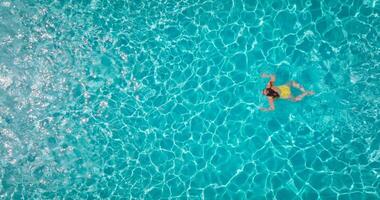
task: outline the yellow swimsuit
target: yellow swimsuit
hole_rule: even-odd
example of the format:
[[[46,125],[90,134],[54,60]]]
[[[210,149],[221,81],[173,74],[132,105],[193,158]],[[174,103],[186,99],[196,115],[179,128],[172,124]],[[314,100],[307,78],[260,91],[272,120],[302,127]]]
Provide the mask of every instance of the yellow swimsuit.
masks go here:
[[[287,99],[291,97],[291,91],[289,86],[287,85],[282,85],[277,87],[280,91],[280,98],[285,99]]]

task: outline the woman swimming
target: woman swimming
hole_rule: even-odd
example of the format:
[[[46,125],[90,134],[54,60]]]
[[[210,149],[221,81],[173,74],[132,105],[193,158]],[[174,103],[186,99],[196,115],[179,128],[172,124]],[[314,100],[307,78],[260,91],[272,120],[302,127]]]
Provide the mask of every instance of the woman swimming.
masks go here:
[[[306,96],[308,95],[312,95],[315,93],[312,91],[306,91],[303,86],[302,86],[298,83],[294,81],[290,81],[287,83],[283,85],[278,86],[274,86],[275,79],[276,79],[274,75],[264,74],[261,75],[262,78],[270,78],[270,80],[266,87],[263,91],[263,95],[267,96],[268,101],[271,107],[267,108],[260,108],[260,110],[265,111],[270,111],[275,110],[274,101],[275,100],[279,98],[282,99],[290,100],[295,102],[300,101]],[[291,91],[291,87],[293,87],[298,89],[303,93],[295,97],[292,96]]]

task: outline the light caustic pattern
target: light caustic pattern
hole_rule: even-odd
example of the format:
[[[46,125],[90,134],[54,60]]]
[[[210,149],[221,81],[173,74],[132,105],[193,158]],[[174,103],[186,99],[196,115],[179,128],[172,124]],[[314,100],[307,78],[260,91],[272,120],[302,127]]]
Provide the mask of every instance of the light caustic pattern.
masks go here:
[[[379,114],[380,2],[375,0],[285,0],[281,1],[247,0],[180,0],[176,1],[120,0],[39,1],[3,0],[0,5],[0,199],[92,199],[96,198],[131,199],[366,199],[379,199],[380,153]],[[276,74],[278,85],[290,80],[296,80],[317,94],[298,103],[278,101],[274,112],[260,113],[257,108],[268,105],[261,91],[267,82],[259,77],[262,72]]]

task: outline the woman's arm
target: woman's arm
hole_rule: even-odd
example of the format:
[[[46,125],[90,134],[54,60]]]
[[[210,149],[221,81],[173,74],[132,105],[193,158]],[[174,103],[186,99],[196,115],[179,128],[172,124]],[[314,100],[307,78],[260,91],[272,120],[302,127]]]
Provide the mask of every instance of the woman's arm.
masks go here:
[[[272,86],[276,79],[275,75],[273,75],[264,73],[260,76],[263,78],[270,78],[270,80],[268,84],[267,83],[267,88],[270,88]]]
[[[261,111],[271,111],[275,110],[274,102],[273,98],[269,97],[267,98],[270,105],[270,107],[268,108],[260,108]]]

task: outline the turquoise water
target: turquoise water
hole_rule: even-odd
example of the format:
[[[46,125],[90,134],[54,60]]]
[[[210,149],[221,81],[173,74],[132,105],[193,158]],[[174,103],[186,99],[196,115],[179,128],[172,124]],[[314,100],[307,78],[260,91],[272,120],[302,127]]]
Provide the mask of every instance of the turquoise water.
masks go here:
[[[2,0],[0,7],[0,199],[256,199],[353,199],[380,199],[380,123],[379,119],[380,37],[380,1],[374,0],[307,1],[299,0],[266,1],[262,0],[177,0],[156,1],[142,0],[114,0],[42,1]],[[268,105],[261,91],[268,80],[260,79],[260,73],[276,73],[278,85],[294,79],[317,94],[298,103],[278,101],[274,112],[259,112],[259,107]]]

